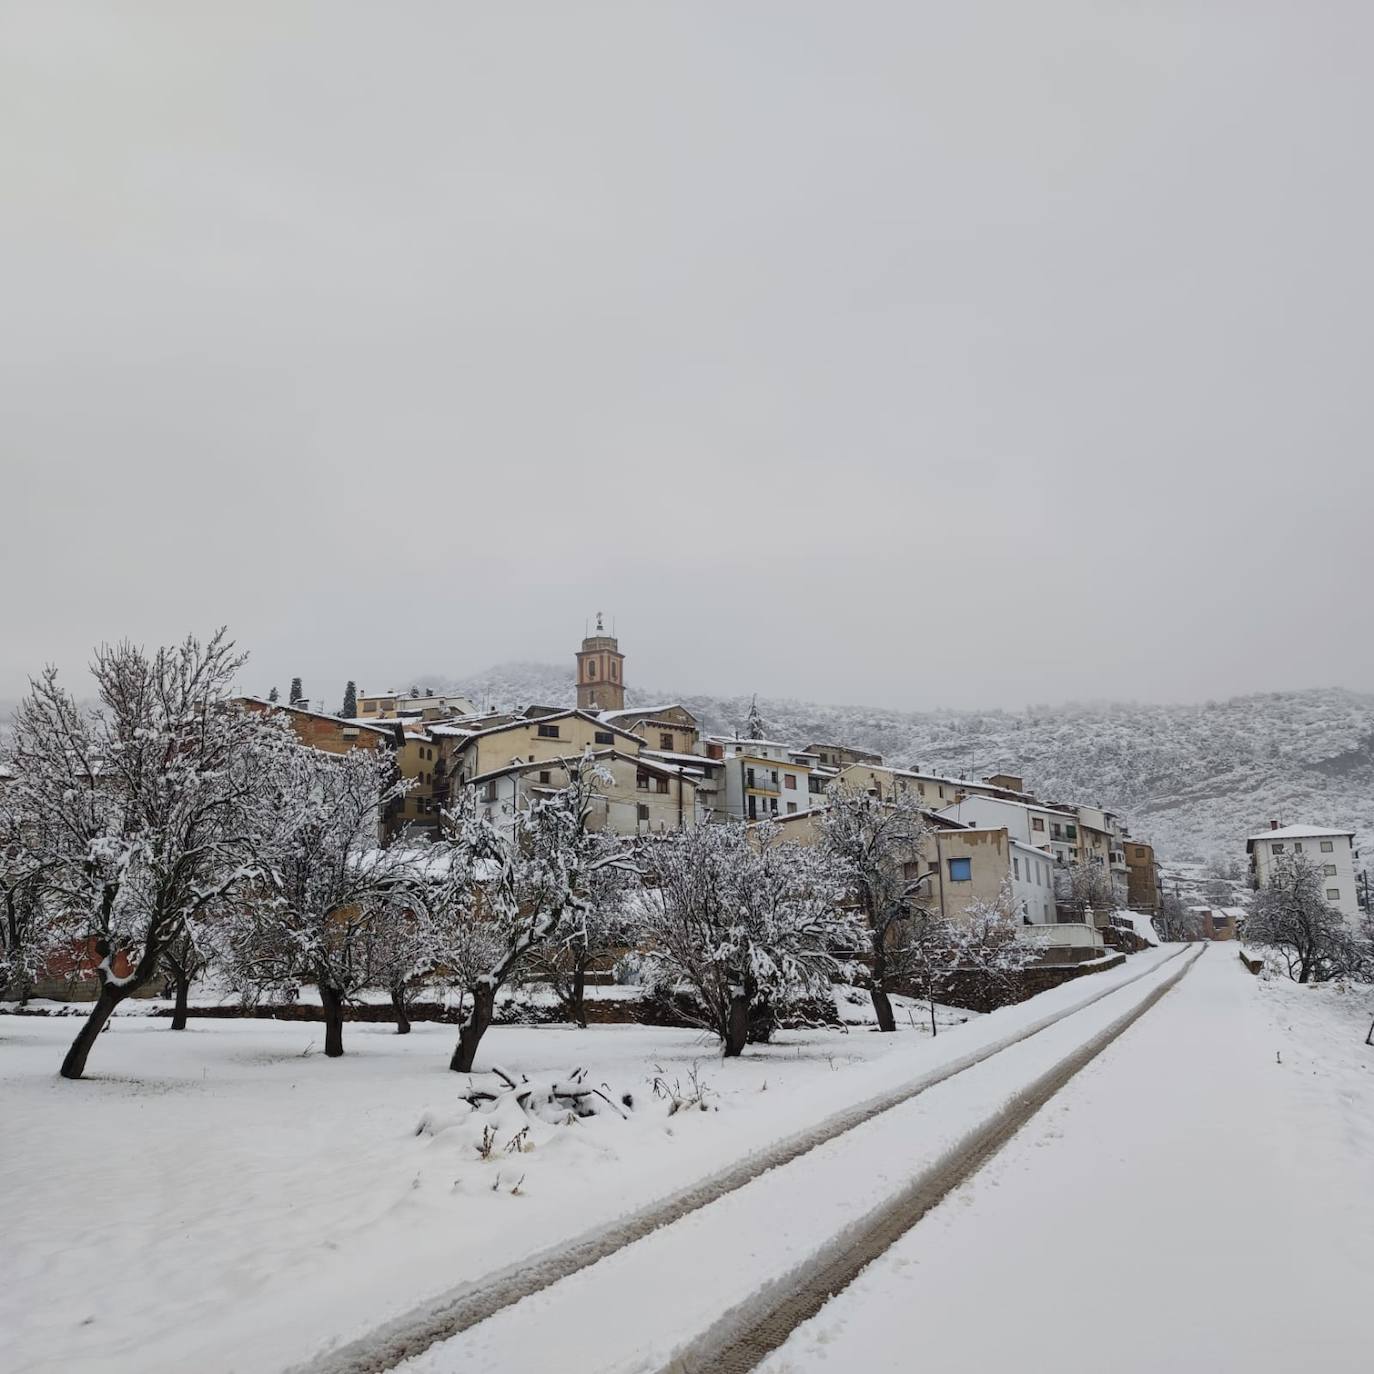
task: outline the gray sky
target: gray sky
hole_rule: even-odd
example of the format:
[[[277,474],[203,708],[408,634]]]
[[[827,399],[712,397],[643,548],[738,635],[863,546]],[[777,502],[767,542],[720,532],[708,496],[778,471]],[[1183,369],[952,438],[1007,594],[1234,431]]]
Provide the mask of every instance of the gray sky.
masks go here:
[[[226,621],[254,656],[252,687],[303,675],[315,696],[438,671],[461,675],[508,658],[564,659],[597,606],[616,616],[634,682],[912,706],[1005,704],[1105,696],[1182,699],[1313,684],[1374,688],[1374,636],[1369,635],[1374,201],[1369,185],[1374,5],[1252,0],[680,4],[6,3],[0,18],[0,697],[48,660],[76,669],[100,637],[161,641]]]

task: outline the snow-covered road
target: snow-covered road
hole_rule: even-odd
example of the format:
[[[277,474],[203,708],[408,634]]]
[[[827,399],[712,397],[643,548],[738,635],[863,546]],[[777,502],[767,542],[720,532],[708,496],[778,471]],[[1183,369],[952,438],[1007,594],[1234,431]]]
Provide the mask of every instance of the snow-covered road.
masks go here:
[[[1014,1368],[1152,1374],[1164,1369],[1266,1372],[1368,1370],[1372,1361],[1367,1308],[1374,1291],[1374,1161],[1370,1158],[1374,1057],[1348,1028],[1323,1040],[1309,1018],[1332,998],[1323,990],[1261,984],[1244,972],[1232,946],[1211,946],[1187,978],[1078,1076],[991,1161],[928,1215],[759,1366],[767,1374],[933,1369],[944,1374]]]
[[[699,1371],[740,1368],[738,1347],[763,1328],[776,1329],[779,1313],[795,1295],[816,1284],[817,1305],[832,1288],[825,1285],[853,1253],[876,1254],[960,1177],[998,1135],[1014,1128],[1037,1104],[1185,974],[1198,951],[1191,951],[1092,1001],[1090,1005],[872,1117],[798,1157],[581,1270],[524,1297],[399,1367],[421,1374],[499,1369],[508,1374],[535,1374],[554,1363],[571,1374],[672,1369]],[[910,1218],[889,1232],[891,1218]]]

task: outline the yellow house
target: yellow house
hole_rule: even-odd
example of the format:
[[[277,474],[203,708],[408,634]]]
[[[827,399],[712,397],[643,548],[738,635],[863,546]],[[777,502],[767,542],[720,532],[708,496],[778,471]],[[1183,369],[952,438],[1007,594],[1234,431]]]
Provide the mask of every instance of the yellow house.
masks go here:
[[[585,752],[610,748],[637,758],[644,744],[641,737],[600,719],[599,715],[578,709],[550,710],[535,708],[538,712],[482,729],[466,730],[459,726],[430,726],[430,734],[456,740],[454,766],[451,770],[454,785],[459,786],[515,764],[576,760]]]
[[[692,828],[699,822],[695,778],[688,770],[653,759],[604,748],[591,755],[606,776],[597,788],[598,795],[588,828],[627,836],[656,834]],[[551,795],[568,785],[577,757],[517,762],[474,777],[470,783],[476,790],[478,806],[496,823],[543,795]]]
[[[647,748],[666,753],[695,754],[701,738],[699,723],[694,715],[683,706],[675,703],[651,707],[604,711],[599,714],[601,720],[642,737]]]

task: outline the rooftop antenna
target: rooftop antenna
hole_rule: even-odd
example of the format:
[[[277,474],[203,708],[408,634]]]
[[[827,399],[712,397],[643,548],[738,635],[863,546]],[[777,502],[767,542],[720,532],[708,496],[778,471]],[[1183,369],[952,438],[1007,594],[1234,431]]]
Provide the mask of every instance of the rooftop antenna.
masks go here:
[[[600,635],[604,633],[603,618],[602,612],[599,609],[596,615],[596,624],[597,634]]]

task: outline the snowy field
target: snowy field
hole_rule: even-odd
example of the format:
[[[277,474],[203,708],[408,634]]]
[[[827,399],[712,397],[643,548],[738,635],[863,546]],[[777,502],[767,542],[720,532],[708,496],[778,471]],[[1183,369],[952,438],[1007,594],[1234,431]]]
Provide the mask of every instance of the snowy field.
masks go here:
[[[468,1118],[456,1095],[466,1081],[445,1068],[457,1028],[424,1023],[402,1038],[386,1024],[349,1024],[343,1060],[325,1060],[319,1023],[193,1019],[184,1033],[143,1015],[119,1017],[96,1046],[85,1082],[62,1081],[55,1072],[77,1024],[70,1018],[0,1016],[0,1100],[5,1104],[0,1196],[9,1244],[0,1299],[5,1371],[265,1371],[306,1356],[331,1338],[357,1332],[470,1274],[481,1274],[664,1193],[868,1091],[857,1068],[929,1042],[921,1006],[894,1037],[856,1030],[791,1031],[731,1062],[694,1031],[630,1026],[495,1027],[484,1042],[482,1060],[534,1075],[588,1066],[594,1079],[636,1099],[630,1118],[534,1126],[518,1154],[505,1149],[524,1121],[513,1114]],[[677,1112],[652,1090],[655,1078],[690,1094],[694,1072],[710,1110]],[[940,1045],[956,1042],[967,1012],[942,1011]],[[476,1147],[489,1120],[498,1134],[492,1159],[480,1159]],[[863,1004],[847,1003],[845,1016],[862,1016]]]
[[[1232,944],[1212,946],[1189,976],[1077,1078],[981,1171],[960,1187],[764,1363],[765,1374],[906,1371],[918,1351],[922,1366],[951,1374],[1018,1368],[1151,1374],[1163,1369],[1289,1374],[1293,1371],[1364,1371],[1371,1368],[1367,1304],[1374,1289],[1374,1049],[1363,1046],[1374,990],[1348,991],[1253,978],[1243,970]]]

